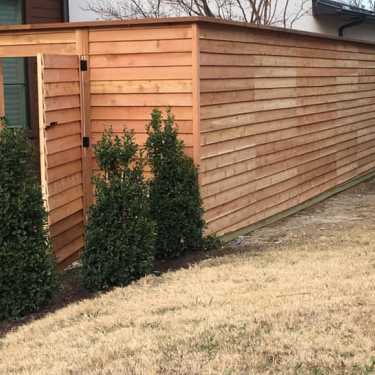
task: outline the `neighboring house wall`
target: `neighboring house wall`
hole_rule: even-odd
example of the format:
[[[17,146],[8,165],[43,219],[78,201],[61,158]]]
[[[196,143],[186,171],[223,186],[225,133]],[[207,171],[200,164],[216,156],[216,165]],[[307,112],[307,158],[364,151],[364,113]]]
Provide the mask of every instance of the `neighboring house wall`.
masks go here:
[[[312,1],[306,4],[304,15],[293,25],[293,29],[314,32],[337,36],[339,27],[344,24],[350,22],[350,20],[337,16],[322,15],[315,17],[313,16],[312,7]],[[344,36],[348,38],[358,39],[371,41],[375,41],[375,23],[365,23],[363,24],[346,29]],[[298,8],[302,0],[290,0],[289,13],[294,13]],[[285,2],[287,0],[281,0],[281,2]]]
[[[24,0],[24,23],[29,24],[39,23],[62,22],[64,21],[65,16],[68,18],[64,13],[64,1],[60,0]]]

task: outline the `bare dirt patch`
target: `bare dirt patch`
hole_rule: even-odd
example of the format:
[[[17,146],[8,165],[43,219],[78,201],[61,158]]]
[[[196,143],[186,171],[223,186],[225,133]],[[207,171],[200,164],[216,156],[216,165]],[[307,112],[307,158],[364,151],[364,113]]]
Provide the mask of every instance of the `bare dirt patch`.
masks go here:
[[[322,244],[337,240],[337,232],[344,232],[355,228],[359,228],[371,230],[375,229],[375,180],[371,180],[334,196],[314,206],[266,227],[259,229],[247,236],[243,236],[231,242],[231,246],[249,247],[247,246],[264,248],[265,246],[310,241],[318,241]]]

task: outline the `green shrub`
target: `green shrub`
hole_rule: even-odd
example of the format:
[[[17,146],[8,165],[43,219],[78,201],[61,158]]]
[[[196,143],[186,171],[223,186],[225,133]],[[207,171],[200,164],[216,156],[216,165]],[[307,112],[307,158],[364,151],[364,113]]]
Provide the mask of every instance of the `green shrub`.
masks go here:
[[[121,286],[126,285],[148,273],[152,270],[154,255],[155,227],[150,215],[148,196],[148,188],[143,176],[144,160],[135,141],[132,132],[125,130],[122,138],[113,135],[111,130],[105,132],[101,140],[95,148],[95,155],[99,166],[103,174],[95,179],[96,197],[96,202],[91,209],[86,232],[86,247],[82,257],[82,281],[85,288],[92,291],[103,290],[115,286]]]
[[[33,158],[31,146],[22,130],[5,128],[0,130],[0,286],[0,320],[22,317],[26,313],[35,311],[50,300],[57,287],[57,275],[54,260],[51,254],[51,249],[46,226],[46,216],[39,182],[33,169]]]
[[[218,250],[223,247],[223,243],[221,239],[216,235],[214,234],[209,235],[204,237],[202,249],[205,251],[211,251]]]
[[[171,258],[179,256],[188,250],[199,249],[203,247],[203,231],[205,223],[202,218],[203,212],[198,181],[198,172],[191,158],[184,153],[184,143],[178,139],[178,134],[173,115],[168,111],[167,118],[163,121],[161,112],[156,109],[152,113],[152,119],[147,128],[148,138],[146,142],[146,148],[153,178],[150,184],[150,202],[152,216],[156,223],[157,229],[156,256],[160,258]]]

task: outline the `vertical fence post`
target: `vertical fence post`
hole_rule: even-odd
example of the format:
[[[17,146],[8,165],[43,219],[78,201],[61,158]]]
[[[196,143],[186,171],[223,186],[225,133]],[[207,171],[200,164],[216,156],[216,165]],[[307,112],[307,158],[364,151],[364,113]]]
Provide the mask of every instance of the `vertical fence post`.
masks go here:
[[[80,66],[80,93],[81,115],[81,132],[83,145],[82,150],[83,187],[84,212],[85,222],[87,218],[88,211],[93,201],[92,170],[92,141],[91,137],[90,94],[90,72],[89,49],[89,30],[76,30],[77,53],[80,57],[81,62],[86,62]],[[86,65],[86,70],[81,68]]]

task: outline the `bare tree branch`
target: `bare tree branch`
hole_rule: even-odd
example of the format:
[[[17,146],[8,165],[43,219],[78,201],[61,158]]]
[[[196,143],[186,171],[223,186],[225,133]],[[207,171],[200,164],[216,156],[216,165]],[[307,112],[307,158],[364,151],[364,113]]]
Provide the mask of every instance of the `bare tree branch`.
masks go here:
[[[307,7],[311,0],[300,0],[299,6],[291,5],[289,0],[178,0],[87,0],[86,5],[83,9],[91,11],[104,19],[153,18],[171,16],[203,16],[214,17],[229,20],[235,20],[263,25],[280,25],[284,27],[292,27],[294,23],[306,14],[311,7]],[[352,0],[356,2],[361,2],[361,0]],[[374,3],[375,7],[375,0],[368,0]]]

